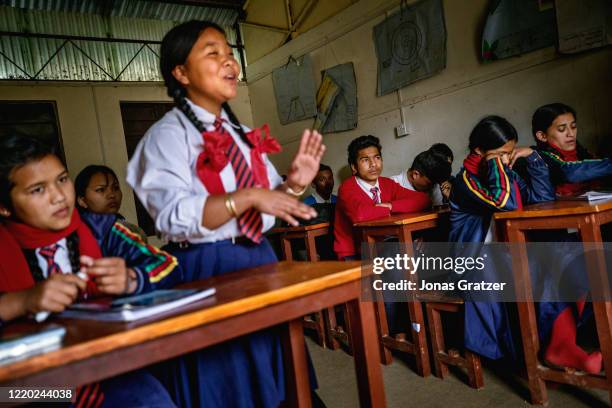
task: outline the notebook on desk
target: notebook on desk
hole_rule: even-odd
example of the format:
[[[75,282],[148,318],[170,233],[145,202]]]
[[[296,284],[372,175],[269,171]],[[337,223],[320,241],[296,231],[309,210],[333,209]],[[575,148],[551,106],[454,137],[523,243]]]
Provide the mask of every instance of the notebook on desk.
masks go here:
[[[583,201],[594,202],[599,201],[608,200],[612,199],[612,191],[589,191],[585,193],[578,196],[558,196],[557,199],[567,201]]]
[[[181,289],[159,290],[145,294],[120,298],[100,298],[72,305],[62,313],[60,317],[106,321],[118,321],[129,322],[157,315],[183,306],[211,296],[215,294],[215,287],[206,289]]]
[[[0,365],[11,363],[32,356],[54,350],[60,347],[66,332],[64,327],[56,325],[48,325],[43,328],[32,331],[12,333],[8,334],[0,333]]]

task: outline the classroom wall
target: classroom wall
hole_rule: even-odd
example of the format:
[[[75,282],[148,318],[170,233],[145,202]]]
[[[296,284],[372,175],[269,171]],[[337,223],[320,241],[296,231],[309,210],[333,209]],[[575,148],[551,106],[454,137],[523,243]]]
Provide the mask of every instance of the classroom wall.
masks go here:
[[[530,123],[532,112],[540,105],[560,100],[576,108],[579,116],[579,139],[590,148],[596,149],[602,146],[611,152],[612,121],[610,94],[612,87],[612,48],[609,47],[572,56],[558,56],[553,47],[532,52],[522,56],[485,64],[479,61],[479,48],[488,5],[488,0],[444,0],[447,35],[447,67],[441,73],[403,88],[399,91],[382,97],[376,97],[377,69],[372,30],[389,13],[397,10],[397,1],[375,0],[361,0],[312,30],[248,66],[247,73],[254,122],[258,125],[269,123],[272,132],[281,142],[285,151],[272,157],[280,172],[285,172],[298,144],[302,129],[312,126],[313,119],[282,126],[279,122],[271,77],[272,70],[286,63],[290,54],[296,57],[309,53],[313,60],[317,88],[320,82],[320,70],[347,62],[354,62],[358,93],[358,129],[324,136],[327,152],[323,161],[334,169],[337,189],[340,180],[350,175],[346,161],[346,148],[350,140],[360,135],[373,134],[382,140],[385,171],[384,175],[396,174],[408,168],[416,154],[438,141],[447,143],[456,154],[453,171],[457,171],[467,150],[467,138],[475,123],[486,114],[498,114],[506,117],[518,128],[521,144],[531,144]],[[402,121],[402,116],[410,132],[410,136],[395,138],[395,129]]]
[[[125,181],[127,161],[127,152],[119,103],[123,101],[154,102],[170,101],[162,84],[139,84],[135,83],[123,84],[75,83],[15,82],[5,81],[0,83],[0,100],[30,100],[55,101],[56,105],[61,136],[66,156],[68,169],[74,178],[88,164],[104,164],[114,169],[120,179],[123,195],[122,213],[128,220],[136,220],[136,211],[132,193]],[[247,126],[252,126],[248,87],[242,84],[238,88],[238,96],[231,102],[232,108],[240,120]]]

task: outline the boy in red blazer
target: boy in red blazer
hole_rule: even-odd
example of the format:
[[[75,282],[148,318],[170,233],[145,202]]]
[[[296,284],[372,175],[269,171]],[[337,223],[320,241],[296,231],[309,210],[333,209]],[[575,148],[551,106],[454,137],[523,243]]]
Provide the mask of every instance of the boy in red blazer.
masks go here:
[[[403,213],[419,211],[429,207],[431,203],[427,194],[406,189],[387,177],[379,177],[383,169],[382,150],[378,137],[370,135],[358,137],[352,141],[348,147],[348,161],[354,175],[342,183],[339,189],[335,215],[334,234],[334,249],[339,259],[344,260],[358,259],[360,248],[360,240],[353,228],[353,224],[384,217],[394,213]]]

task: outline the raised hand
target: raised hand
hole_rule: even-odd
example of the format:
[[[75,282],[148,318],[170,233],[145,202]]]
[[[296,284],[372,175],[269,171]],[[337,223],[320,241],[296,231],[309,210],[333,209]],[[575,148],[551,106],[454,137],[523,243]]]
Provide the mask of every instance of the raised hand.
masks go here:
[[[292,189],[297,191],[301,190],[310,184],[318,172],[320,161],[325,151],[325,147],[322,142],[322,135],[316,131],[307,129],[303,133],[299,148],[290,166],[287,177],[287,185]]]

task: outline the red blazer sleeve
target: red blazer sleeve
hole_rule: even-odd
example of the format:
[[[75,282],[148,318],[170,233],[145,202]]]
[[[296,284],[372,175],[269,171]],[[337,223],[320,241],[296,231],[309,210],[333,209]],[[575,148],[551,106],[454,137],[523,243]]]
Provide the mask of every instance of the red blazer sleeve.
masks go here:
[[[338,207],[344,210],[347,216],[353,224],[380,218],[390,215],[390,210],[385,207],[377,207],[374,203],[359,187],[354,180],[350,180],[342,185],[338,197]]]
[[[387,188],[391,188],[391,195],[392,213],[404,213],[423,211],[431,206],[431,202],[428,194],[407,189],[392,181]]]

